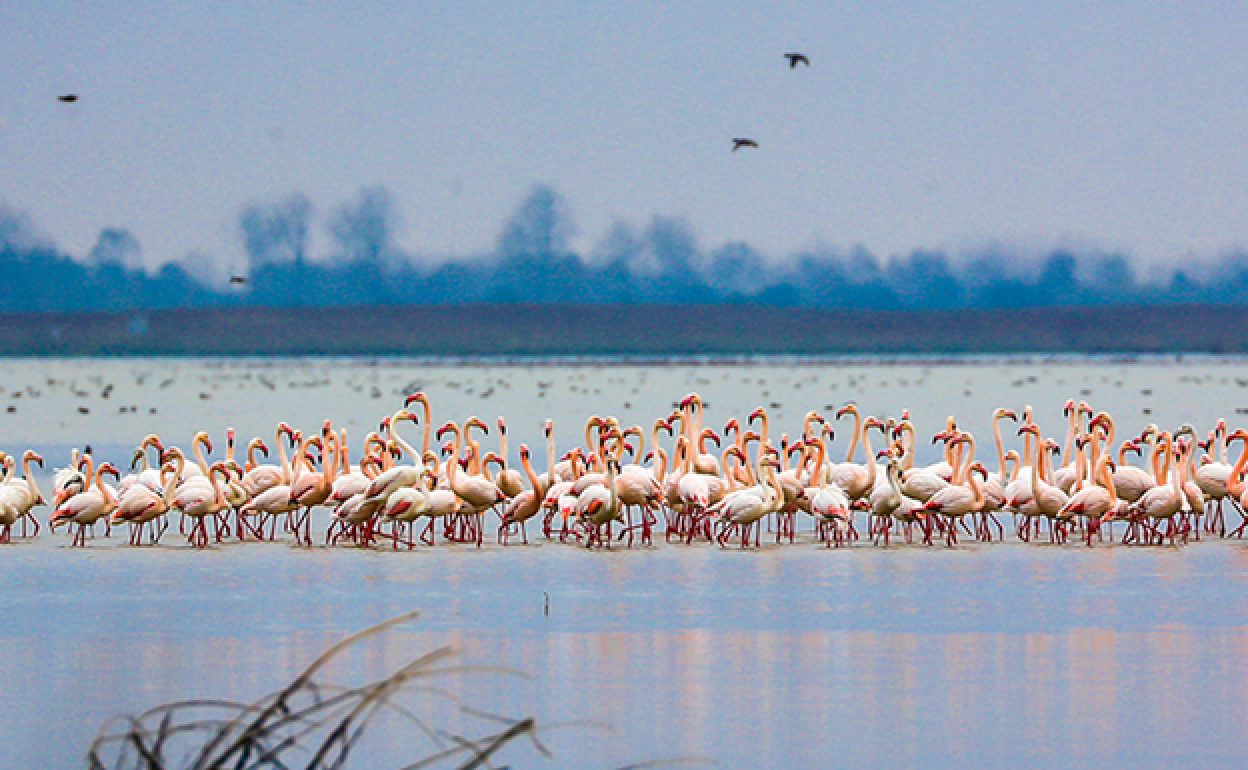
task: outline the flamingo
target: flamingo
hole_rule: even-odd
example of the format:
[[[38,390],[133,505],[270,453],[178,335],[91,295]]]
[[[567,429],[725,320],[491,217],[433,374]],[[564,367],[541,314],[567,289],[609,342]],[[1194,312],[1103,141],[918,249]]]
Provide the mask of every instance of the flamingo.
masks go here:
[[[1097,460],[1093,475],[1094,483],[1086,485],[1072,494],[1065,505],[1057,512],[1058,520],[1066,520],[1076,516],[1083,516],[1087,521],[1085,528],[1085,541],[1088,546],[1092,545],[1091,537],[1099,528],[1100,521],[1119,503],[1113,479],[1114,461],[1110,455],[1104,454]]]
[[[728,535],[734,529],[740,528],[742,535],[741,548],[749,546],[751,528],[757,527],[762,518],[778,509],[784,499],[775,472],[780,465],[773,457],[765,454],[758,459],[758,476],[764,480],[758,486],[745,488],[725,497],[710,510],[723,524],[718,537],[721,547],[725,546]],[[760,533],[755,535],[755,546],[761,547]],[[729,449],[741,452],[735,446]],[[742,452],[741,459],[745,459]]]
[[[336,449],[337,435],[331,430],[328,419],[323,428],[321,437],[310,437],[304,442],[301,454],[307,452],[308,447],[314,444],[320,449],[321,473],[307,473],[292,482],[290,489],[291,502],[297,507],[303,507],[303,514],[295,520],[293,528],[296,538],[296,542],[300,540],[300,526],[304,527],[302,540],[305,545],[312,545],[310,530],[310,516],[312,508],[325,503],[332,492],[340,452]]]
[[[901,484],[901,465],[899,459],[890,453],[885,469],[885,483],[876,485],[873,489],[869,501],[872,516],[883,521],[871,531],[877,534],[883,534],[885,546],[889,545],[889,534],[892,518],[901,522],[907,542],[911,542],[912,525],[917,522],[922,523],[925,519],[926,514],[922,513],[923,502],[903,495]],[[931,537],[925,532],[925,540]]]
[[[524,526],[525,522],[539,512],[543,488],[540,480],[532,467],[530,460],[530,453],[527,445],[521,444],[520,449],[521,462],[532,488],[523,490],[510,498],[505,506],[497,537],[500,543],[506,543],[507,535],[512,526],[519,525],[524,543],[527,544],[527,533]]]
[[[206,547],[209,541],[205,519],[215,518],[217,514],[228,507],[224,492],[218,480],[218,476],[228,479],[228,470],[222,461],[209,466],[207,478],[210,487],[206,488],[201,484],[189,485],[184,484],[176,492],[171,507],[176,508],[185,516],[189,516],[194,520],[194,524],[188,536],[188,543],[197,548]]]
[[[1162,431],[1157,437],[1157,455],[1164,460],[1157,477],[1159,481],[1169,479],[1171,483],[1161,483],[1150,489],[1135,503],[1130,506],[1130,514],[1138,519],[1167,520],[1167,530],[1164,534],[1157,532],[1155,525],[1151,528],[1151,532],[1161,538],[1168,536],[1173,545],[1176,532],[1174,517],[1182,508],[1186,498],[1178,473],[1171,474],[1174,450],[1173,438],[1168,431]]]
[[[40,526],[31,511],[35,506],[45,504],[44,498],[38,488],[35,477],[30,468],[30,462],[37,462],[42,469],[44,459],[33,450],[28,449],[23,452],[22,463],[24,478],[18,479],[9,478],[0,487],[0,507],[4,507],[12,518],[4,522],[3,533],[0,537],[0,542],[9,542],[11,538],[11,525],[22,520],[22,536],[27,537],[26,522],[27,518],[33,523],[34,529],[33,536],[38,534]],[[11,465],[14,461],[10,455],[5,462]]]
[[[94,479],[92,487],[70,497],[57,507],[50,518],[50,525],[53,530],[60,523],[78,524],[78,529],[71,546],[85,546],[87,528],[92,527],[99,519],[107,517],[116,507],[118,500],[114,490],[103,482],[104,474],[113,475],[115,479],[120,479],[120,473],[110,462],[103,462],[92,474],[89,463],[87,476]],[[86,455],[90,462],[90,454]]]
[[[258,438],[249,443],[246,471],[241,483],[252,498],[274,487],[281,485],[289,485],[293,477],[292,467],[286,453],[285,442],[288,437],[292,443],[292,449],[298,446],[299,442],[295,437],[295,432],[286,422],[280,422],[277,427],[275,440],[279,456],[279,465],[259,465],[254,462],[253,447],[262,449],[267,458],[268,452],[267,447]]]
[[[524,490],[523,476],[516,469],[508,467],[508,447],[507,428],[504,418],[500,416],[497,420],[500,438],[500,456],[502,463],[496,483],[508,499],[513,498]]]
[[[158,519],[162,519],[173,505],[178,479],[177,465],[170,463],[160,467],[164,485],[160,494],[155,493],[144,483],[135,484],[121,494],[117,507],[110,516],[110,524],[117,525],[128,522],[131,526],[130,545],[136,546],[141,544],[143,527],[146,523],[149,527],[150,543],[154,544],[158,542],[168,523],[157,529],[155,523]]]
[[[419,484],[423,468],[423,453],[419,453],[398,434],[397,429],[398,423],[405,420],[415,422],[416,416],[405,409],[400,409],[383,422],[393,440],[415,460],[419,460],[421,464],[405,465],[395,465],[372,479],[364,494],[368,498],[379,497],[385,498],[398,489],[404,487],[412,487]],[[458,428],[456,427],[457,448],[459,436]]]
[[[485,511],[505,501],[506,497],[497,485],[481,475],[468,475],[462,472],[456,459],[452,458],[448,463],[448,481],[452,490],[467,505],[469,517],[476,517],[474,522],[476,537],[476,542],[479,548],[482,541],[482,528],[480,519]],[[455,428],[454,423],[447,423],[438,432],[439,439],[445,430]],[[474,458],[476,449],[472,446],[468,446],[469,465]]]
[[[985,478],[988,471],[979,463],[962,463],[955,470],[952,483],[947,487],[940,490],[924,503],[923,510],[930,513],[944,516],[947,520],[946,535],[947,544],[951,547],[957,544],[957,520],[966,515],[981,510],[984,504],[984,499],[980,485],[975,481],[974,472],[979,471]],[[954,443],[963,443],[971,441],[970,434],[963,433],[953,439]],[[971,460],[971,454],[967,453],[966,460]]]
[[[826,463],[826,447],[821,437],[814,437],[810,439],[816,449],[814,489],[803,491],[810,500],[810,510],[819,523],[822,538],[831,546],[833,538],[840,545],[843,533],[849,530],[852,525],[849,496],[838,484],[828,484],[829,469]],[[829,537],[825,530],[830,526],[834,531],[835,537]]]
[[[589,486],[577,498],[575,512],[576,518],[588,528],[586,547],[604,544],[609,549],[612,536],[610,526],[612,521],[624,522],[618,495],[615,483],[619,466],[617,460],[609,459],[607,463],[606,483]],[[606,529],[605,540],[602,531],[604,525]]]

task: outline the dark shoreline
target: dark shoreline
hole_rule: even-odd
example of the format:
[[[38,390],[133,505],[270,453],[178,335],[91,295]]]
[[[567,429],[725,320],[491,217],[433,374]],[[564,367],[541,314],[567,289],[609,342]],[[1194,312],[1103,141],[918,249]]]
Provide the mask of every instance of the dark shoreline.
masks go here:
[[[1230,305],[1101,306],[913,311],[830,310],[742,305],[575,305],[473,304],[288,308],[218,307],[139,311],[0,315],[0,356],[159,355],[309,355],[488,356],[667,356],[812,355],[1175,354],[1179,353],[1248,354],[1248,308]]]

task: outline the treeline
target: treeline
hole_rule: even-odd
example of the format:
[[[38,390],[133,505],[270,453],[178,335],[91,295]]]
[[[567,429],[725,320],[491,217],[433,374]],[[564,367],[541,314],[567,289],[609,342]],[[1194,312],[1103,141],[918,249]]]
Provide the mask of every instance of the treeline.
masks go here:
[[[575,229],[563,199],[548,186],[535,187],[505,224],[491,253],[437,262],[402,252],[394,243],[396,206],[385,188],[366,188],[353,200],[333,208],[319,222],[314,204],[301,195],[243,206],[237,227],[247,259],[243,284],[225,285],[225,275],[203,269],[212,263],[201,256],[166,265],[153,274],[142,271],[137,239],[123,229],[105,229],[91,253],[75,260],[41,237],[22,214],[0,207],[0,263],[8,289],[0,295],[0,312],[150,309],[220,305],[290,306],[527,303],[757,304],[775,306],[875,309],[933,309],[1205,303],[1248,304],[1248,255],[1236,253],[1213,263],[1187,265],[1163,276],[1140,279],[1129,260],[1119,254],[1079,254],[1059,249],[1031,261],[992,251],[956,261],[940,251],[918,251],[883,261],[865,249],[814,249],[772,261],[745,243],[729,243],[708,251],[700,247],[688,222],[657,216],[643,228],[620,222],[588,253],[578,253],[570,244]],[[329,244],[320,255],[311,252],[318,223]]]

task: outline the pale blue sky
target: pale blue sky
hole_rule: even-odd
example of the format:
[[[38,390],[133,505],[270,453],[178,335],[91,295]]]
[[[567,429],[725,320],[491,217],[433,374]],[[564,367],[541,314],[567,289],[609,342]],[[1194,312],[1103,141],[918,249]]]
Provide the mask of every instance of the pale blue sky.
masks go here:
[[[428,255],[476,254],[492,247],[503,221],[533,183],[550,183],[566,197],[579,228],[577,245],[589,251],[617,218],[644,225],[654,213],[687,217],[704,247],[741,239],[777,257],[811,244],[864,245],[883,257],[925,246],[960,251],[999,241],[1029,250],[1059,244],[1122,250],[1153,263],[1215,255],[1248,241],[1248,2],[1149,2],[939,2],[507,2],[145,0],[98,2],[42,1],[0,7],[0,201],[28,212],[42,231],[72,253],[86,253],[103,226],[129,227],[152,264],[196,252],[231,262],[242,260],[236,215],[241,204],[302,190],[325,211],[365,185],[384,184],[398,197],[403,249]],[[784,51],[804,50],[814,66],[790,72]],[[729,153],[733,135],[755,137],[760,150]],[[54,100],[64,91],[82,94],[75,106]]]

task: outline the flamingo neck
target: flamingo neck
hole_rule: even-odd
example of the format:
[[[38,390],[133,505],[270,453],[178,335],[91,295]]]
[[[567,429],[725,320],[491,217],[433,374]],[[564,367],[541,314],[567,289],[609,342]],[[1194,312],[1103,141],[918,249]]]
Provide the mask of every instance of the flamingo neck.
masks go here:
[[[854,428],[851,437],[851,443],[846,456],[845,463],[852,463],[860,438],[861,422],[862,424],[861,416],[856,408],[851,412],[854,418]]]
[[[1002,479],[1006,478],[1006,469],[1005,454],[1002,437],[1001,437],[999,421],[1001,419],[998,415],[993,417],[993,429],[999,464],[999,472]]]
[[[527,452],[522,452],[520,456],[523,469],[530,482],[535,494],[540,497],[544,497],[546,491],[539,479],[530,462]]]
[[[201,446],[202,440],[197,436],[193,443],[193,451],[196,461],[204,475],[207,476],[209,471],[209,467],[204,456],[202,455]]]

